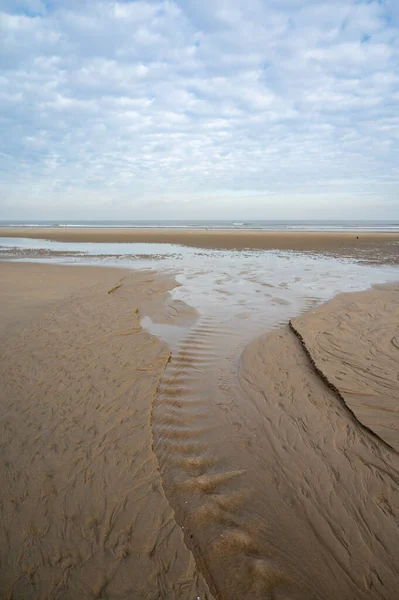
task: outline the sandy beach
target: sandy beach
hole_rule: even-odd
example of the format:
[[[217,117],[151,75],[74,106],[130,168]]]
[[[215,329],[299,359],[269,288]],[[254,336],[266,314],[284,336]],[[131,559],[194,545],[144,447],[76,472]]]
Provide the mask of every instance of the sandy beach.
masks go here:
[[[154,271],[7,262],[0,262],[1,359],[0,364],[1,491],[0,498],[0,585],[3,598],[53,598],[274,600],[396,599],[399,586],[399,505],[398,358],[399,286],[378,286],[366,292],[343,294],[267,334],[259,330],[241,354],[234,354],[236,332],[213,316],[198,318],[198,312],[168,295],[176,283],[169,275]],[[160,323],[180,326],[186,332],[173,350],[139,326],[143,313]],[[271,294],[269,302],[282,302]]]
[[[399,600],[399,0],[180,1],[176,0],[0,0],[0,600]]]

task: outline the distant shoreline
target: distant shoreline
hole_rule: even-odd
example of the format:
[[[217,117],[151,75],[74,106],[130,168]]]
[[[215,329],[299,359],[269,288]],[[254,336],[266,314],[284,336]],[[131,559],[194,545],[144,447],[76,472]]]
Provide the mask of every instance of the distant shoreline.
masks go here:
[[[116,230],[134,231],[139,230],[203,231],[246,232],[333,232],[337,233],[344,232],[356,232],[369,233],[373,232],[390,233],[399,233],[399,222],[395,220],[382,221],[370,220],[226,220],[155,220],[148,220],[56,220],[34,221],[14,220],[0,220],[0,229],[20,229],[27,230],[34,229],[79,230],[83,229]]]
[[[0,231],[0,237],[42,239],[64,242],[123,243],[165,243],[212,249],[234,249],[241,250],[246,249],[322,251],[337,251],[343,248],[351,248],[366,249],[380,244],[393,243],[399,243],[399,232],[363,231],[312,231],[260,230],[162,229],[84,228],[16,227],[2,227]]]

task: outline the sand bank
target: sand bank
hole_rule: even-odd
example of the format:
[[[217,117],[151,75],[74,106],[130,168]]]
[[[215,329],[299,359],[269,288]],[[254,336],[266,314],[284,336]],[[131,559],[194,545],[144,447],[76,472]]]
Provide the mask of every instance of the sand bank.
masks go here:
[[[263,524],[256,533],[260,549],[278,558],[280,569],[297,584],[298,598],[338,599],[396,599],[399,586],[399,456],[361,426],[339,397],[319,375],[300,341],[292,331],[286,329],[262,337],[247,348],[242,359],[240,379],[252,416],[257,442],[255,451],[258,477],[264,484]],[[324,306],[325,315],[330,307],[338,328],[336,340],[345,347],[346,328],[340,328],[340,319],[335,312],[339,304],[333,303]],[[358,310],[348,302],[346,310]],[[397,380],[391,383],[396,386],[398,399],[399,386]],[[367,302],[368,291],[362,301]],[[308,324],[313,320],[310,312]],[[279,590],[278,584],[272,589]]]
[[[366,293],[341,294],[331,301],[300,317],[291,321],[292,328],[299,336],[316,368],[326,380],[339,394],[361,423],[374,432],[389,445],[399,451],[399,286],[377,287]]]
[[[211,598],[206,584],[197,572],[193,558],[184,543],[181,529],[176,525],[172,511],[164,495],[152,446],[150,415],[154,393],[169,356],[168,348],[141,328],[139,322],[141,306],[159,308],[173,282],[153,274],[96,268],[0,263],[1,288],[0,301],[0,410],[1,450],[0,473],[1,485],[0,518],[0,597],[5,598],[58,598],[80,600],[97,598],[180,599]]]
[[[344,249],[387,249],[388,244],[399,243],[399,233],[371,232],[305,232],[283,231],[244,231],[141,229],[52,228],[0,228],[0,237],[20,237],[70,242],[144,242],[178,244],[203,248],[226,249],[242,249],[246,248],[261,249],[332,251],[340,251]],[[399,245],[395,251],[399,253]]]

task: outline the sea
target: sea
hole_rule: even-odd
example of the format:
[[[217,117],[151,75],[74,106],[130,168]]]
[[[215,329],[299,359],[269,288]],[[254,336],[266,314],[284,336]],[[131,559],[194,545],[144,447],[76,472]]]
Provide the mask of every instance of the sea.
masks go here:
[[[334,231],[354,231],[399,232],[399,219],[397,220],[245,220],[241,221],[237,220],[4,220],[0,221],[0,227],[53,228],[111,228],[134,229],[181,229],[204,230],[263,230]]]

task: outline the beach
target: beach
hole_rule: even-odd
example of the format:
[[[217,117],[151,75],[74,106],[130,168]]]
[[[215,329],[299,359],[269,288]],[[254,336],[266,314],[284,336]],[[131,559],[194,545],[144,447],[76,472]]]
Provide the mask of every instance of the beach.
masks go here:
[[[65,242],[122,243],[130,242],[135,243],[162,243],[186,245],[201,248],[226,249],[267,249],[321,251],[335,251],[340,252],[344,249],[350,249],[358,251],[372,249],[376,250],[386,249],[387,244],[399,243],[399,232],[362,231],[358,232],[300,231],[215,230],[167,229],[126,229],[72,227],[68,228],[12,227],[0,227],[0,237],[43,239]]]
[[[396,599],[399,586],[399,425],[398,421],[399,289],[391,271],[391,283],[336,296],[340,272],[353,282],[349,290],[360,290],[385,279],[381,269],[330,262],[303,262],[297,254],[270,258],[270,279],[261,279],[267,268],[252,261],[236,267],[238,280],[229,279],[229,262],[237,264],[237,254],[210,260],[200,270],[196,264],[179,284],[170,269],[123,268],[0,261],[1,365],[0,421],[2,445],[0,523],[1,553],[0,580],[4,598],[105,598],[258,600],[263,599]],[[221,248],[267,248],[338,253],[351,247],[355,258],[363,243],[379,257],[389,245],[384,261],[396,265],[398,234],[337,234],[262,232],[204,232],[76,230],[8,231],[0,234],[75,242],[153,241]],[[216,287],[206,289],[203,273],[214,264]],[[203,297],[191,292],[204,286]],[[282,274],[274,281],[273,269]]]
[[[399,0],[262,1],[96,0],[3,0],[0,10],[0,47],[0,600],[399,600]]]

